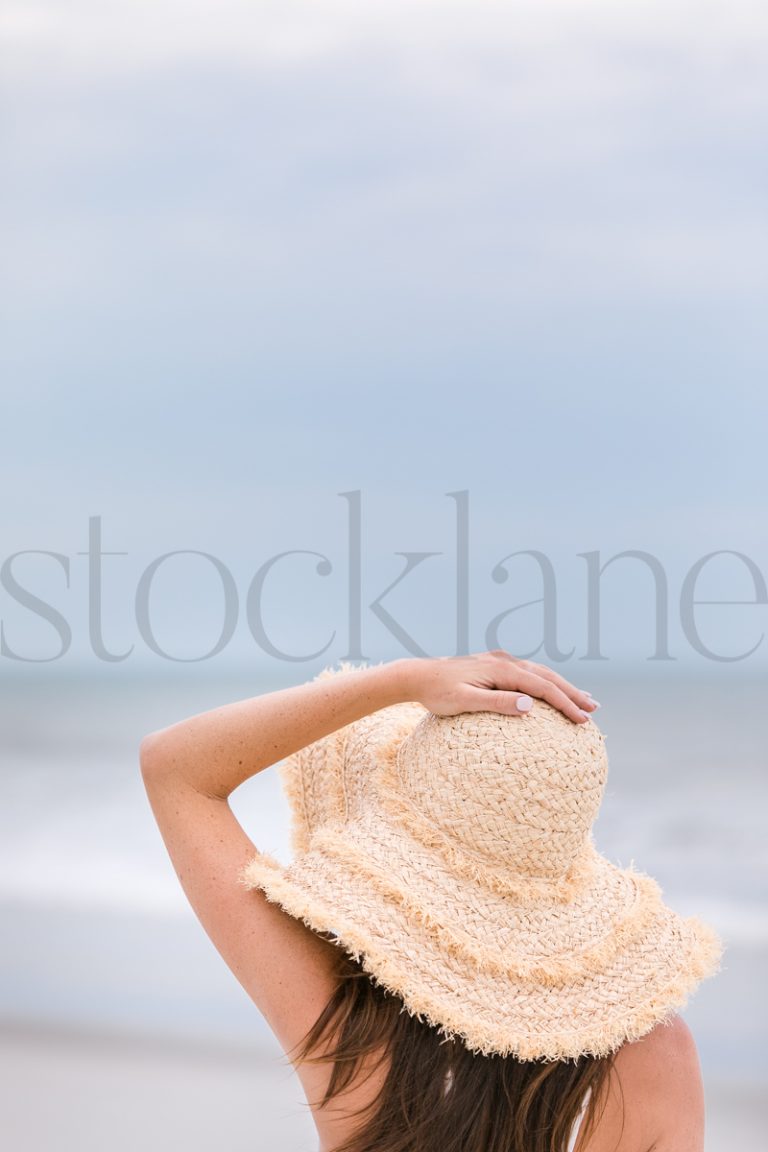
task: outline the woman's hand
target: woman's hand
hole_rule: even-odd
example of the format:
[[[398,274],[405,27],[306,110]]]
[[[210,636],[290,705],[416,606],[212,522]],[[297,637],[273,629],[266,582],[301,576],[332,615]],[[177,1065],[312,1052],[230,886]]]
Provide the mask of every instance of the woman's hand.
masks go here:
[[[576,723],[585,723],[600,705],[589,694],[578,689],[546,666],[516,658],[501,649],[463,657],[406,660],[411,698],[419,702],[436,715],[449,716],[465,712],[492,711],[508,715],[522,715],[534,706],[534,697],[544,700]]]

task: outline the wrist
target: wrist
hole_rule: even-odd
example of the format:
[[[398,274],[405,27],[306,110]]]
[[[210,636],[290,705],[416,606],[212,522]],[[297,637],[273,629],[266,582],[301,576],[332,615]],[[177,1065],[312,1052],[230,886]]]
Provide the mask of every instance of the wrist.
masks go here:
[[[388,681],[388,688],[392,695],[391,703],[407,703],[419,701],[420,688],[423,683],[423,666],[425,662],[423,658],[403,658],[391,662],[384,666]]]

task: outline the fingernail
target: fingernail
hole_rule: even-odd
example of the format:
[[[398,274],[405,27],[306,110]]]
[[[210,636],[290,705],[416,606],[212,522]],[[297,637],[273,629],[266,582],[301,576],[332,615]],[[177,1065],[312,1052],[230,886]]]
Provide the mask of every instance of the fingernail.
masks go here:
[[[582,709],[578,709],[585,718],[586,719],[590,719],[590,713]]]
[[[591,702],[597,710],[601,707],[601,703],[593,698],[592,697],[590,702]]]
[[[517,700],[516,706],[518,711],[525,712],[529,711],[533,705],[533,699],[527,695],[521,695]]]

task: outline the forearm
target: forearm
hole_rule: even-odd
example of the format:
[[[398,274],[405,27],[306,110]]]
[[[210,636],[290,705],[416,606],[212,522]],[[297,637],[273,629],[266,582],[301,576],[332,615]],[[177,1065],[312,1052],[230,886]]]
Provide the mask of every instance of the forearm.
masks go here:
[[[226,799],[239,785],[258,772],[336,730],[382,708],[414,698],[412,677],[416,660],[399,660],[382,665],[250,698],[205,712],[147,736],[140,749],[142,773],[164,774],[211,797]]]

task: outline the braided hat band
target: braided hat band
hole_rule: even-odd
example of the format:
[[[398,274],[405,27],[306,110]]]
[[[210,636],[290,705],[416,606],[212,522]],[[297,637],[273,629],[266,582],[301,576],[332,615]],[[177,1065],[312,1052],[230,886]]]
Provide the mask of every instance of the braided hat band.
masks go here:
[[[291,806],[293,863],[285,869],[266,853],[256,853],[239,878],[316,931],[328,933],[383,987],[401,998],[408,1012],[479,1053],[549,1060],[608,1055],[627,1041],[639,1039],[685,1004],[698,982],[717,971],[723,947],[715,932],[697,919],[683,919],[665,905],[656,882],[641,873],[617,867],[597,852],[591,836],[608,773],[605,738],[593,721],[578,726],[542,700],[519,718],[486,712],[438,718],[417,704],[396,705],[366,717],[300,751],[281,765],[281,778]],[[344,666],[320,676],[354,674],[356,668]]]

